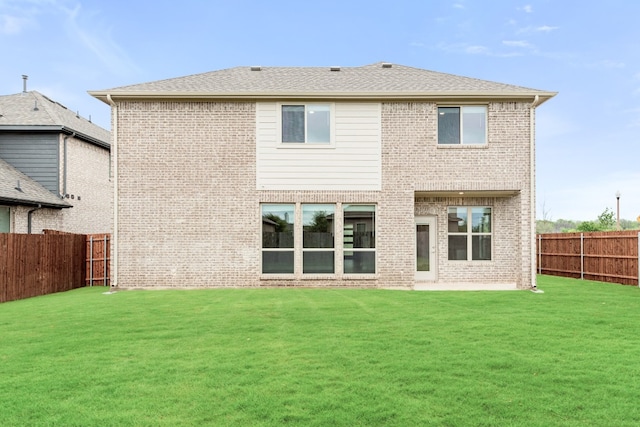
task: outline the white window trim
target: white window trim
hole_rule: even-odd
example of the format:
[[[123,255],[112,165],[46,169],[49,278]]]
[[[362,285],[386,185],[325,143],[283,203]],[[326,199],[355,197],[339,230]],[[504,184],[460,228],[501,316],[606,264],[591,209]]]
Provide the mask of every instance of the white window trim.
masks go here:
[[[294,248],[263,248],[261,242],[260,247],[261,254],[259,270],[261,280],[315,280],[333,280],[341,278],[352,280],[375,280],[379,278],[379,254],[377,245],[378,227],[378,203],[343,203],[285,202],[260,202],[258,211],[261,219],[262,215],[262,205],[269,204],[294,205]],[[376,238],[376,248],[346,248],[350,251],[375,252],[375,271],[371,273],[344,273],[344,208],[345,204],[352,205],[374,205],[376,217],[374,227],[374,234]],[[302,205],[329,204],[334,205],[334,214],[336,218],[336,225],[339,219],[341,229],[334,228],[334,248],[304,248],[303,237]],[[269,251],[294,251],[294,273],[262,273],[262,252]],[[305,251],[316,252],[323,252],[334,251],[334,273],[303,273],[303,255]],[[260,235],[264,231],[260,225]]]
[[[452,235],[455,236],[466,236],[467,250],[467,260],[456,260],[448,259],[448,247],[447,250],[447,261],[458,263],[464,262],[481,263],[491,263],[494,259],[494,232],[493,234],[494,226],[494,206],[477,206],[447,206],[447,221],[448,217],[449,208],[455,208],[457,209],[462,208],[467,209],[467,232],[449,232],[447,228],[447,246],[448,244],[448,237]],[[472,209],[474,208],[491,209],[491,222],[490,226],[491,232],[472,232]],[[473,250],[472,237],[475,236],[491,236],[491,259],[487,260],[473,260]]]
[[[487,149],[489,142],[489,117],[488,104],[448,104],[444,103],[436,105],[436,144],[438,148],[457,149],[463,148],[468,149]],[[463,125],[463,118],[462,109],[465,107],[481,107],[485,108],[485,142],[482,144],[464,144]],[[439,142],[439,132],[438,128],[439,118],[439,108],[460,108],[460,121],[459,125],[461,142],[458,144],[444,144]]]
[[[280,102],[276,103],[276,145],[278,149],[335,149],[335,103],[331,102],[301,102],[293,101],[291,102]],[[330,110],[330,143],[295,142],[282,142],[282,105],[301,106],[305,106],[305,112],[308,105],[328,105]],[[306,119],[305,121],[305,137],[306,135]]]

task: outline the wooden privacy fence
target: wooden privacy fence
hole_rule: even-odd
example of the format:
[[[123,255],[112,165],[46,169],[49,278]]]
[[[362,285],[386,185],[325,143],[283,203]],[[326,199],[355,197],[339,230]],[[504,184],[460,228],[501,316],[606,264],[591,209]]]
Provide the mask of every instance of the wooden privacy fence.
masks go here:
[[[111,238],[110,234],[93,234],[86,236],[86,286],[92,286],[97,285],[110,286],[110,246]]]
[[[537,268],[539,274],[544,274],[600,281],[640,286],[640,233],[636,230],[629,231],[607,232],[539,234],[537,238]]]
[[[88,286],[98,285],[107,286],[110,284],[110,250],[111,234],[91,234],[89,235],[84,235],[86,239],[86,248],[85,267],[86,271],[85,278],[85,284]],[[55,230],[44,230],[45,234],[59,235],[68,234],[72,234]]]
[[[0,302],[9,301],[79,288],[85,285],[85,273],[86,239],[84,235],[64,234],[59,235],[49,234],[14,234],[0,233]]]

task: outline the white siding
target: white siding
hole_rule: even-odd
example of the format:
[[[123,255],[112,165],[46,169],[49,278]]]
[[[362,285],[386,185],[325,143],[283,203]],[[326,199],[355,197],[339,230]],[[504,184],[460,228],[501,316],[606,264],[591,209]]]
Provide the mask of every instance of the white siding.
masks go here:
[[[333,146],[303,144],[296,146],[282,146],[279,140],[278,123],[279,104],[270,101],[256,104],[257,142],[257,190],[381,190],[381,108],[379,103],[347,103],[335,102],[334,107],[334,142]]]

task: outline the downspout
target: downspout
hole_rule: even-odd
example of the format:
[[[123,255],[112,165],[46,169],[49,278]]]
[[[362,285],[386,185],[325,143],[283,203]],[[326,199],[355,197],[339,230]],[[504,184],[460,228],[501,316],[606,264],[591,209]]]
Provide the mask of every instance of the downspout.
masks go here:
[[[67,142],[68,138],[73,138],[76,136],[76,132],[73,132],[70,136],[68,135],[64,137],[63,142],[63,161],[64,165],[63,174],[63,186],[62,197],[65,198],[68,192],[67,189],[67,179],[68,173],[67,175],[68,157],[68,147]]]
[[[113,189],[114,193],[113,206],[113,223],[112,246],[112,254],[111,287],[115,289],[118,285],[118,175],[118,146],[117,142],[118,128],[118,112],[117,105],[112,99],[110,94],[107,94],[107,99],[112,108],[112,135],[111,150],[113,162],[113,178],[114,182]]]
[[[533,290],[537,289],[536,262],[536,249],[535,245],[536,227],[536,216],[535,193],[535,118],[535,109],[540,103],[539,95],[536,94],[530,107],[530,223],[530,240],[531,284]]]
[[[41,204],[38,204],[38,205],[36,208],[32,209],[27,212],[28,225],[27,229],[27,233],[30,234],[32,233],[32,214],[37,211],[41,209],[43,209],[42,208]]]

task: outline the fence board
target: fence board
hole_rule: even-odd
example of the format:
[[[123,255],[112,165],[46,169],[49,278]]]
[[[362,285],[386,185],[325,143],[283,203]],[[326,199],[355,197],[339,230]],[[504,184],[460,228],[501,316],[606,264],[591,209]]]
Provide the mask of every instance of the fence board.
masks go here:
[[[537,240],[537,251],[538,273],[545,274],[633,285],[640,285],[640,278],[638,230],[609,232],[539,234]]]
[[[0,233],[0,302],[9,301],[78,288],[84,286],[85,280],[85,236],[69,234],[14,234]]]
[[[110,234],[93,234],[86,236],[86,285],[91,286],[96,285],[109,286],[110,282]]]

